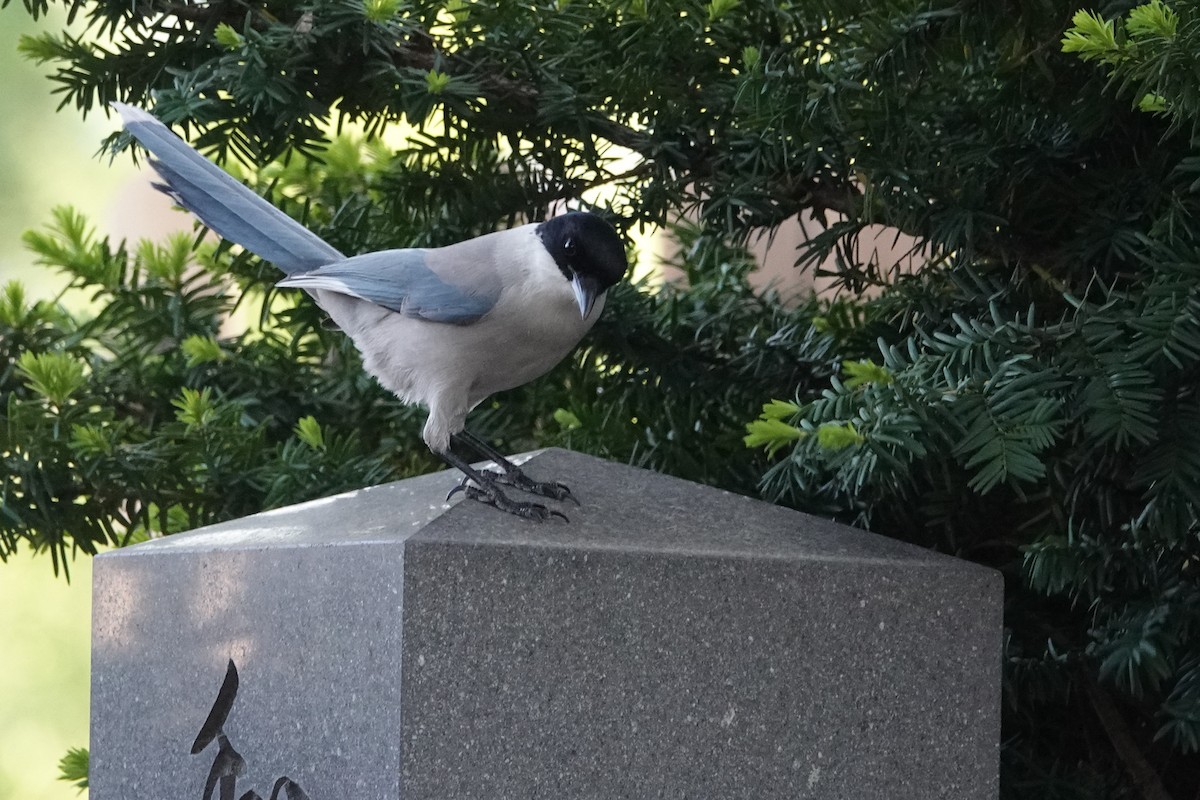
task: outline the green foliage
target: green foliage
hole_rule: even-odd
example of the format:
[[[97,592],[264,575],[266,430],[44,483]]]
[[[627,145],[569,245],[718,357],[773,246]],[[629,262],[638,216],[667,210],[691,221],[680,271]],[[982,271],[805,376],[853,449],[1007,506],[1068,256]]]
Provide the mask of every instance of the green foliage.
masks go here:
[[[224,333],[237,302],[260,304],[265,315],[273,302],[257,275],[237,281],[234,255],[179,235],[160,245],[144,242],[130,249],[99,239],[78,214],[61,208],[49,229],[25,237],[40,262],[62,269],[99,312],[89,318],[74,318],[52,304],[27,305],[18,286],[7,286],[0,308],[0,343],[6,358],[0,378],[4,409],[0,409],[0,497],[0,554],[8,555],[22,538],[53,554],[56,567],[65,567],[69,548],[93,553],[97,547],[180,530],[264,508],[380,481],[422,461],[414,455],[383,456],[362,445],[365,429],[387,441],[419,430],[415,415],[392,408],[381,391],[360,375],[345,379],[358,365],[351,349],[320,329],[315,314],[280,309],[290,328],[272,318],[234,334]],[[347,422],[328,433],[329,446],[317,451],[299,445],[304,436],[291,430],[306,415]],[[359,408],[388,408],[386,419],[366,428]]]
[[[1085,60],[1097,60],[1107,63],[1116,63],[1122,59],[1120,46],[1117,42],[1114,23],[1086,10],[1081,10],[1072,17],[1072,27],[1066,33],[1062,42],[1062,52],[1076,53]]]
[[[180,342],[180,348],[186,357],[188,367],[195,367],[205,364],[219,361],[227,356],[220,343],[213,335],[193,334]]]
[[[49,32],[22,41],[27,55],[50,66],[63,104],[87,113],[114,99],[144,105],[344,252],[444,243],[546,213],[564,201],[604,211],[625,229],[677,220],[679,284],[620,286],[584,347],[547,378],[476,411],[471,423],[510,451],[556,443],[784,502],[996,567],[1006,576],[1003,798],[1115,798],[1194,795],[1200,739],[1200,391],[1200,73],[1200,21],[1194,1],[1122,3],[1076,14],[1056,3],[863,0],[778,4],[755,1],[478,3],[136,4],[114,1],[73,3],[80,26],[106,37]],[[303,297],[275,295],[272,269],[247,254],[178,237],[161,244],[114,244],[97,237],[78,214],[60,209],[50,227],[25,239],[39,261],[66,273],[96,311],[75,316],[8,285],[0,299],[0,555],[22,538],[55,554],[172,531],[431,468],[417,440],[421,413],[401,408],[362,374],[354,351]],[[840,295],[792,300],[750,289],[747,241],[804,212],[818,222],[795,262],[829,277]],[[880,228],[909,237],[911,270],[861,256]]]
[[[227,23],[219,23],[214,32],[214,37],[218,43],[230,50],[237,50],[244,46],[245,38]],[[33,41],[26,41],[27,52],[35,58],[40,58],[42,51],[37,48]]]
[[[81,791],[88,788],[89,750],[85,748],[71,748],[61,759],[59,763],[60,780],[73,783]]]
[[[868,359],[854,361],[845,361],[842,365],[843,372],[846,377],[845,385],[850,389],[856,389],[871,383],[888,384],[892,382],[892,374],[884,367],[879,365]]]
[[[439,95],[444,92],[451,82],[452,78],[447,74],[434,70],[430,70],[425,76],[428,93],[435,95]]]
[[[853,422],[837,423],[828,422],[822,424],[818,429],[818,445],[825,450],[836,451],[846,448],[860,445],[865,441],[863,436],[856,429]]]
[[[298,421],[295,430],[296,437],[312,448],[318,450],[325,449],[326,446],[324,438],[324,434],[320,424],[313,416],[309,415],[302,418]]]
[[[363,14],[368,21],[382,25],[392,20],[398,12],[400,7],[399,0],[363,0]]]
[[[773,457],[779,449],[806,435],[804,431],[782,420],[796,417],[801,411],[800,406],[786,401],[774,400],[765,404],[759,418],[746,425],[747,434],[743,439],[746,446],[752,448],[765,447],[768,455]]]
[[[1122,20],[1106,19],[1093,12],[1078,11],[1062,41],[1062,51],[1075,53],[1085,60],[1098,61],[1107,66],[1113,85],[1119,93],[1133,96],[1137,107],[1144,112],[1161,113],[1173,118],[1175,124],[1190,124],[1192,136],[1196,134],[1196,121],[1200,114],[1200,96],[1195,87],[1195,52],[1200,40],[1196,6],[1191,2],[1165,3],[1158,0],[1132,7]]]
[[[31,389],[57,407],[65,405],[70,395],[84,384],[84,366],[82,362],[65,353],[47,353],[39,354],[26,350],[17,361],[17,372],[24,378]]]
[[[1126,20],[1126,29],[1130,36],[1138,40],[1143,40],[1149,37],[1159,37],[1163,39],[1169,39],[1177,33],[1179,19],[1178,15],[1169,7],[1159,0],[1152,0],[1152,2],[1131,9]]]

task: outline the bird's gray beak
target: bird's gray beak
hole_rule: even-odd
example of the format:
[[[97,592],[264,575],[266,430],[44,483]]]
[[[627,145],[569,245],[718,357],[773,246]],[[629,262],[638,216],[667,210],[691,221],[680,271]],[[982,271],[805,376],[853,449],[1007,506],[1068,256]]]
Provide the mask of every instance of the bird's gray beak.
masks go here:
[[[583,318],[586,319],[592,311],[596,301],[602,292],[597,282],[592,278],[575,274],[571,281],[573,292]]]

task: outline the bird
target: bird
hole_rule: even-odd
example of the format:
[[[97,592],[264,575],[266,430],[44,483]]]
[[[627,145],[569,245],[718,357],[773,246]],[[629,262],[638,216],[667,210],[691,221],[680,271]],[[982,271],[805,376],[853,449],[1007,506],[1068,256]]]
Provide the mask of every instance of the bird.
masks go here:
[[[276,286],[306,291],[360,351],[364,368],[404,403],[424,405],[429,413],[421,435],[431,452],[464,476],[445,498],[457,493],[528,520],[543,521],[567,516],[542,504],[510,498],[501,486],[558,501],[578,501],[564,483],[535,481],[484,439],[466,430],[466,414],[494,393],[520,386],[546,373],[572,351],[602,313],[608,289],[620,282],[629,268],[624,243],[616,229],[596,213],[574,211],[436,248],[400,248],[347,256],[211,162],[146,110],[113,102],[127,132],[151,154],[150,163],[162,181],[154,186],[198,218],[208,229],[264,259],[285,274]],[[474,467],[454,447],[495,463],[495,469]]]

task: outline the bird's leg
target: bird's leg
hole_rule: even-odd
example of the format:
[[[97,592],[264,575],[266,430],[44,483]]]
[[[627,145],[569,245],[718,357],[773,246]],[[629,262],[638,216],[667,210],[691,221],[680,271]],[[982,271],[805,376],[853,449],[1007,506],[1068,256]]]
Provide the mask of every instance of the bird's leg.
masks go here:
[[[573,495],[568,487],[559,482],[539,482],[528,477],[521,469],[493,447],[485,440],[464,429],[460,433],[452,435],[452,439],[473,450],[479,455],[496,463],[498,471],[486,470],[491,474],[495,475],[497,482],[516,488],[529,493],[561,501],[570,500],[579,506],[579,502]]]
[[[537,521],[545,521],[555,516],[569,522],[567,517],[559,511],[550,510],[542,504],[512,500],[498,488],[499,475],[489,470],[477,470],[447,448],[445,451],[436,453],[441,459],[464,474],[464,479],[447,494],[447,500],[460,490],[469,498],[492,506],[502,511]]]

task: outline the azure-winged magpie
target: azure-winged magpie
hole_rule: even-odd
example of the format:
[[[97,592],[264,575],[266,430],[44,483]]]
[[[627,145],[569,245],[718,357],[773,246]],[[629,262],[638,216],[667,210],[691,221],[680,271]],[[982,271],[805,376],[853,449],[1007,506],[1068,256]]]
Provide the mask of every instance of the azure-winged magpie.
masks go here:
[[[566,485],[532,480],[490,445],[464,429],[467,412],[493,393],[519,386],[547,372],[571,351],[602,313],[606,291],[623,278],[628,266],[622,239],[606,221],[590,213],[574,212],[439,248],[388,250],[347,257],[209,161],[144,110],[114,102],[127,130],[153,155],[152,164],[164,183],[156,185],[220,236],[251,251],[287,274],[277,285],[306,290],[361,351],[366,369],[404,402],[423,404],[430,410],[422,438],[435,454],[464,473],[465,479],[453,489],[505,511],[536,520],[565,516],[540,504],[510,499],[500,488],[500,483],[556,500],[574,499]],[[497,463],[498,470],[477,470],[451,449],[455,443]]]

